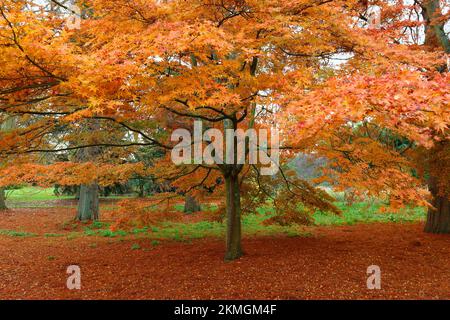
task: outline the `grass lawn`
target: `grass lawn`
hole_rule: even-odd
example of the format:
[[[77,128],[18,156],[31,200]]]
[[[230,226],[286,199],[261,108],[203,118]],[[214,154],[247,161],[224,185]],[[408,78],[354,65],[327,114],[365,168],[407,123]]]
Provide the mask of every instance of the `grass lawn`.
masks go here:
[[[184,223],[180,222],[166,222],[156,226],[149,226],[136,228],[129,230],[110,230],[110,222],[99,221],[88,224],[80,224],[69,221],[65,223],[65,232],[60,232],[40,234],[28,233],[22,231],[8,230],[0,230],[0,235],[20,237],[38,236],[51,237],[65,237],[69,239],[85,236],[116,238],[122,239],[127,238],[134,238],[138,239],[145,238],[151,239],[155,245],[161,240],[188,241],[195,239],[211,237],[224,237],[226,228],[225,223],[206,221]],[[342,211],[342,215],[335,215],[318,211],[313,216],[313,225],[318,226],[352,225],[359,223],[370,223],[374,222],[393,223],[415,222],[424,220],[426,215],[425,208],[408,208],[396,213],[379,211],[383,204],[362,202],[349,205],[342,202],[335,203]],[[243,234],[247,236],[263,236],[284,235],[290,237],[306,237],[311,236],[311,228],[297,225],[286,226],[272,225],[266,225],[262,223],[273,214],[273,210],[270,206],[261,207],[253,214],[243,216],[242,222]],[[8,201],[14,203],[47,201],[61,199],[71,199],[74,197],[66,196],[58,197],[54,195],[52,188],[45,189],[32,187],[8,191]],[[178,211],[183,211],[183,205],[174,206]],[[105,205],[101,210],[110,209],[111,205]],[[207,210],[215,210],[215,206],[211,205]]]

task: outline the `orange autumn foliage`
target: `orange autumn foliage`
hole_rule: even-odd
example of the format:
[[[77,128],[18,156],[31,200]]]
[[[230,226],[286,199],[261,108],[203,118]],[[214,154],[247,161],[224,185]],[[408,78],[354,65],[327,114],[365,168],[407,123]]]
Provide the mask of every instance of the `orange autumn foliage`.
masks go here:
[[[0,152],[7,166],[0,175],[3,184],[23,182],[42,184],[61,183],[75,184],[95,180],[105,184],[125,180],[142,167],[124,165],[138,146],[149,146],[163,150],[167,154],[149,172],[171,183],[178,191],[192,193],[200,197],[216,193],[224,194],[224,180],[232,173],[238,176],[245,212],[251,212],[260,203],[274,196],[280,221],[287,225],[299,203],[308,207],[308,214],[318,209],[337,212],[330,197],[310,184],[286,174],[261,183],[259,176],[260,166],[191,165],[176,167],[170,162],[169,153],[174,144],[169,133],[178,128],[192,128],[193,119],[201,120],[210,128],[223,129],[223,120],[230,120],[237,129],[280,127],[282,134],[280,168],[285,169],[298,151],[328,158],[329,164],[317,182],[332,182],[338,191],[351,188],[357,192],[389,199],[392,206],[397,207],[406,203],[427,204],[429,200],[424,179],[427,162],[419,161],[427,151],[442,144],[434,172],[448,172],[449,106],[449,77],[439,69],[445,61],[443,52],[433,47],[407,43],[410,37],[403,33],[405,27],[420,26],[420,21],[404,20],[402,15],[409,7],[400,2],[377,1],[383,10],[381,29],[368,28],[359,18],[365,11],[360,1],[272,0],[195,0],[191,1],[93,0],[83,1],[86,11],[78,29],[71,30],[64,27],[65,16],[54,12],[24,10],[31,0],[7,0],[2,7],[0,21],[0,100],[1,122],[11,115],[17,118],[17,128],[1,133]],[[56,149],[60,154],[86,146],[113,149],[103,160],[87,160],[86,164],[63,163],[53,156],[47,168],[38,155]],[[400,151],[389,140],[394,136],[406,139],[415,146]],[[441,185],[448,186],[448,174],[442,174]],[[336,67],[332,58],[348,60]],[[95,129],[84,130],[93,121]]]

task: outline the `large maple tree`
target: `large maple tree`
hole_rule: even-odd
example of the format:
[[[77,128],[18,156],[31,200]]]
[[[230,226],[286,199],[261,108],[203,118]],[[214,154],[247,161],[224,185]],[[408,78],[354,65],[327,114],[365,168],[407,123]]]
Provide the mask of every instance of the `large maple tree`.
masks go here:
[[[442,64],[443,58],[426,48],[412,47],[395,40],[398,27],[373,30],[364,25],[366,5],[357,1],[303,0],[299,1],[202,0],[188,1],[94,0],[77,3],[84,9],[80,29],[70,30],[64,27],[65,16],[58,12],[46,10],[43,4],[23,1],[3,1],[1,12],[1,45],[0,98],[2,114],[16,115],[18,128],[2,135],[3,163],[8,165],[2,176],[3,186],[18,180],[46,183],[59,182],[88,185],[123,180],[142,167],[121,164],[135,146],[149,146],[167,151],[167,156],[155,172],[167,178],[180,190],[187,193],[214,187],[226,195],[227,238],[226,260],[241,257],[241,195],[246,203],[271,198],[280,221],[295,219],[300,202],[311,211],[318,209],[337,211],[328,194],[287,172],[286,163],[299,151],[326,155],[340,172],[323,173],[329,178],[340,177],[340,185],[360,190],[365,189],[378,196],[388,194],[393,204],[408,202],[425,203],[419,179],[410,175],[411,161],[402,156],[407,151],[390,149],[390,139],[396,134],[427,148],[435,146],[434,140],[448,140],[448,80],[447,75],[432,71]],[[200,120],[205,128],[225,129],[278,128],[282,132],[279,178],[261,177],[261,165],[194,163],[176,167],[169,159],[170,151],[175,144],[170,138],[171,131],[180,128],[192,129],[194,120]],[[85,158],[84,163],[68,162],[42,166],[37,156],[43,152],[55,152],[108,147],[116,157],[98,156]],[[70,13],[62,2],[50,1],[61,10]],[[337,65],[339,59],[349,60],[345,64]],[[381,139],[370,139],[375,133]]]

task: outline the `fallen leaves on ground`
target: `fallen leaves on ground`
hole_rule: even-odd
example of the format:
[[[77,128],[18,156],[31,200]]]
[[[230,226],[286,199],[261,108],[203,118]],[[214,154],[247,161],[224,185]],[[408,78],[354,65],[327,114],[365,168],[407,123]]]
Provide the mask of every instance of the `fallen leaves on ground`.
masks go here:
[[[239,260],[229,263],[223,261],[224,241],[217,239],[202,239],[187,243],[164,241],[157,244],[148,239],[132,240],[111,239],[98,237],[82,237],[71,239],[64,237],[20,237],[0,236],[0,299],[450,299],[450,236],[425,234],[421,224],[359,224],[352,226],[330,227],[311,227],[312,237],[275,237],[245,238],[243,243],[246,255]],[[10,211],[0,216],[0,229],[23,230],[29,232],[61,232],[60,225],[74,214],[72,208],[26,209]],[[81,267],[81,290],[70,290],[66,288],[67,266],[76,264]],[[367,267],[371,265],[378,265],[381,269],[381,290],[367,290]]]

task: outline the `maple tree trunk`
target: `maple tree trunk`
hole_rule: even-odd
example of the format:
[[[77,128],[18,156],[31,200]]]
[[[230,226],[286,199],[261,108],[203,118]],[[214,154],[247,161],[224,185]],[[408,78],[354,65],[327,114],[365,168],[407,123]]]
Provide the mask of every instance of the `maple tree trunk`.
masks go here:
[[[429,208],[428,210],[427,219],[424,230],[425,232],[430,233],[442,234],[443,233],[450,233],[450,202],[449,195],[444,195],[439,192],[439,188],[437,184],[436,178],[430,176],[429,185],[430,191],[433,195],[433,199],[432,204],[434,208]]]
[[[230,175],[225,177],[226,187],[226,207],[227,221],[226,244],[226,249],[225,260],[229,261],[237,259],[243,255],[241,244],[241,214],[240,191],[239,180],[238,175]]]
[[[2,188],[0,188],[0,210],[7,210],[6,201],[5,190]]]
[[[201,211],[201,207],[200,204],[196,198],[190,195],[186,195],[185,198],[184,212],[187,213],[192,213]]]
[[[99,191],[98,184],[94,183],[90,185],[80,185],[80,195],[78,203],[78,209],[76,219],[80,221],[98,220],[99,216]]]
[[[441,18],[442,14],[440,8],[440,0],[426,0],[421,3],[422,13],[425,23],[425,44],[434,47],[441,47],[447,54],[450,53],[450,41],[445,31],[445,24],[446,18],[439,21],[437,19]]]

